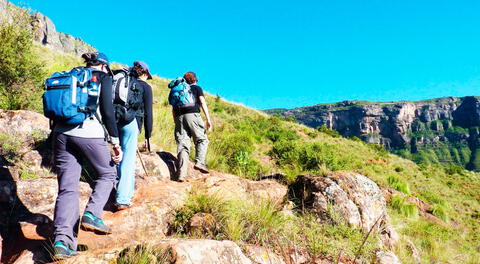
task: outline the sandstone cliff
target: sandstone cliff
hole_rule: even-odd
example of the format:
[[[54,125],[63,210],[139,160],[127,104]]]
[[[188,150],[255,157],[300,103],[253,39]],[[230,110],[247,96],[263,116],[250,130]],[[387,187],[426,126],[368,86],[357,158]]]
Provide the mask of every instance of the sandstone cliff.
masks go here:
[[[80,55],[83,53],[96,50],[94,47],[84,42],[81,38],[77,38],[65,33],[57,32],[54,24],[51,19],[38,12],[30,14],[30,24],[32,31],[34,40],[40,44],[52,49],[75,55]],[[10,16],[19,10],[22,10],[6,0],[0,0],[0,22],[5,19],[10,19]]]
[[[293,117],[303,124],[312,127],[324,126],[336,130],[344,137],[357,137],[369,143],[381,144],[390,150],[404,150],[414,154],[426,149],[433,150],[437,155],[432,158],[439,162],[453,162],[475,170],[479,169],[476,163],[480,120],[480,100],[475,97],[465,97],[461,98],[450,97],[444,98],[413,102],[396,102],[380,103],[357,101],[347,101],[331,104],[323,104],[292,109],[278,109],[266,110],[270,113],[278,113],[287,117]]]

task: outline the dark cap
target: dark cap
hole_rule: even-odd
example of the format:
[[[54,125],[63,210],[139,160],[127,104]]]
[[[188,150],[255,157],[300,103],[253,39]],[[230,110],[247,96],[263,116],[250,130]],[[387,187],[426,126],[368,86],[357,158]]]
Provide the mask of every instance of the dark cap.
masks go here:
[[[108,74],[112,76],[114,75],[111,69],[110,68],[110,63],[107,56],[104,53],[96,52],[96,60],[101,63],[105,64],[107,67]]]
[[[148,77],[147,79],[153,79],[151,74],[150,73],[148,64],[147,64],[143,61],[136,61],[135,60],[134,65],[138,65],[139,66],[143,69],[146,70]]]
[[[110,63],[107,56],[104,53],[96,52],[96,60],[102,63],[107,65],[109,68],[110,64]]]

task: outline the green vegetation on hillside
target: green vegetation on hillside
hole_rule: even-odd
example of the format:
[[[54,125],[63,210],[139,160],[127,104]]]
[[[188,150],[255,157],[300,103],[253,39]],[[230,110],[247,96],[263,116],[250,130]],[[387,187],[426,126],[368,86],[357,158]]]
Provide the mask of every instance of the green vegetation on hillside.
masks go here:
[[[12,16],[10,21],[0,21],[0,108],[16,110],[19,109],[26,109],[41,110],[41,104],[39,100],[42,89],[41,87],[44,74],[43,68],[34,49],[34,45],[31,31],[28,27],[30,20],[27,11],[18,10]]]

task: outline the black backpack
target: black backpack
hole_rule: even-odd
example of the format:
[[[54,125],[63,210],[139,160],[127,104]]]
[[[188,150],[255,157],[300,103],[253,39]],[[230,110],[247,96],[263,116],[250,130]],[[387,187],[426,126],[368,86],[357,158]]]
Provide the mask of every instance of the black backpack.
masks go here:
[[[113,96],[113,101],[117,123],[123,125],[130,123],[135,117],[143,117],[144,113],[143,98],[143,94],[144,92],[141,86],[138,82],[136,78],[132,75],[129,69],[123,68],[124,69],[114,70],[113,83],[112,88]]]

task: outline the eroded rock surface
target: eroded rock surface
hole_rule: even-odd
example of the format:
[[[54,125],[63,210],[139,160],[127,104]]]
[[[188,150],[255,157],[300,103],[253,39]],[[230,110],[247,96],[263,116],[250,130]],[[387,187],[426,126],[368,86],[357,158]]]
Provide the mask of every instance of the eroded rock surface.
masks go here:
[[[398,258],[393,252],[389,251],[378,251],[376,254],[376,263],[381,264],[401,264],[401,262]]]
[[[290,188],[290,199],[296,199],[309,210],[317,214],[321,219],[328,220],[334,220],[335,215],[332,215],[332,209],[334,214],[338,214],[350,225],[361,228],[364,232],[368,232],[374,225],[377,220],[381,221],[386,216],[386,202],[377,184],[363,175],[352,173],[337,173],[325,177],[310,175],[303,175],[298,177],[296,181]]]

